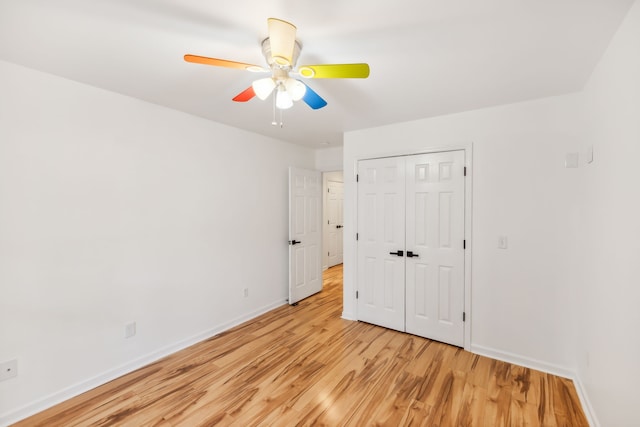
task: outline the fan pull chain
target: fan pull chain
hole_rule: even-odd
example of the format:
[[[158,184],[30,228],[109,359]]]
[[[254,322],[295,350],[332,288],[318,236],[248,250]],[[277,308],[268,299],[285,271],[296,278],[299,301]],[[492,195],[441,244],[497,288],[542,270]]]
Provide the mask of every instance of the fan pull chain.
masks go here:
[[[281,129],[284,125],[283,120],[283,113],[282,109],[277,109],[276,104],[276,96],[274,92],[273,99],[273,116],[272,123],[270,123],[274,126],[278,126],[278,124]],[[276,119],[276,111],[279,111],[279,123]]]
[[[274,93],[273,98],[273,115],[272,124],[273,126],[277,126],[276,115],[276,98]]]

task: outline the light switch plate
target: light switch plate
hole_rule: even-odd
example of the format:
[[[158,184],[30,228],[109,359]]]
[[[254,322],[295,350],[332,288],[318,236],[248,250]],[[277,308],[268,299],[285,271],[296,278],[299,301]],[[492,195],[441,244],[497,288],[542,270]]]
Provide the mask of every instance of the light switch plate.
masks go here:
[[[588,163],[592,163],[594,159],[593,146],[594,145],[590,145],[587,149],[586,156],[586,162]]]

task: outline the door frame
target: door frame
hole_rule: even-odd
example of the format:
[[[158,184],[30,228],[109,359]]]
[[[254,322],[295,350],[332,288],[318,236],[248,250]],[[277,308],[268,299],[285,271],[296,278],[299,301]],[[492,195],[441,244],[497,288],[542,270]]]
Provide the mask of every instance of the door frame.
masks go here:
[[[464,237],[466,244],[464,267],[464,308],[466,316],[464,327],[464,349],[471,352],[471,340],[473,316],[472,309],[472,254],[473,250],[472,229],[472,205],[473,171],[472,163],[473,144],[469,142],[455,145],[439,147],[432,147],[411,151],[388,152],[383,155],[362,157],[356,158],[352,167],[353,181],[355,182],[358,169],[358,163],[361,161],[374,159],[455,151],[464,151],[466,172],[464,196]],[[353,213],[352,222],[355,226],[355,232],[344,235],[344,240],[353,239],[355,251],[353,260],[357,263],[358,249],[356,235],[358,228],[358,193],[356,184],[356,191],[352,193]],[[351,296],[344,294],[342,298],[351,300],[356,320],[358,319],[356,295],[358,279],[357,270],[354,265],[353,274],[354,291]]]

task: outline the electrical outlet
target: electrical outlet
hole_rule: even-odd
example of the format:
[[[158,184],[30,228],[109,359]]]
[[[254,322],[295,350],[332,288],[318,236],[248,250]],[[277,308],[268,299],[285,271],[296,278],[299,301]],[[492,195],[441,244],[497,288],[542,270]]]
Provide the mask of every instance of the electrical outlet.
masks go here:
[[[245,298],[249,296],[249,290],[248,288],[244,288],[244,296]]]
[[[136,335],[136,322],[133,322],[126,325],[125,326],[125,338],[130,338]]]
[[[578,168],[579,166],[579,153],[567,153],[565,159],[565,168]]]
[[[0,381],[4,381],[17,376],[18,373],[17,368],[17,358],[0,364]]]

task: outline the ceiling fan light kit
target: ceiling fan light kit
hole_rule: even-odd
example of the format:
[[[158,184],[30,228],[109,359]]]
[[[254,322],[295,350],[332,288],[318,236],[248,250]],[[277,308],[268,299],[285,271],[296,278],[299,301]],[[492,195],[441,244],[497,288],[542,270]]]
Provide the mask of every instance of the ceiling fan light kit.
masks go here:
[[[302,46],[296,39],[296,26],[288,22],[274,18],[268,18],[268,36],[262,43],[262,52],[269,67],[265,68],[257,65],[215,58],[206,57],[188,54],[184,56],[184,61],[201,64],[246,70],[253,72],[271,72],[271,77],[255,80],[253,84],[232,99],[237,102],[246,102],[255,97],[265,101],[274,91],[274,108],[281,110],[292,108],[294,102],[301,100],[314,110],[325,107],[328,103],[304,82],[291,76],[296,75],[306,79],[319,78],[367,78],[369,74],[369,67],[367,63],[305,65],[300,67],[296,72],[295,68]]]
[[[276,95],[276,108],[283,110],[291,108],[293,105],[293,99],[290,93],[286,89],[284,85],[280,84],[279,83],[278,88]]]
[[[304,96],[307,88],[305,84],[290,77],[285,80],[284,85],[287,91],[292,97],[293,101],[297,101],[301,100]]]
[[[252,83],[252,87],[257,97],[262,100],[266,100],[275,88],[276,87],[276,83],[274,79],[269,77],[270,78],[265,78],[256,80]]]

